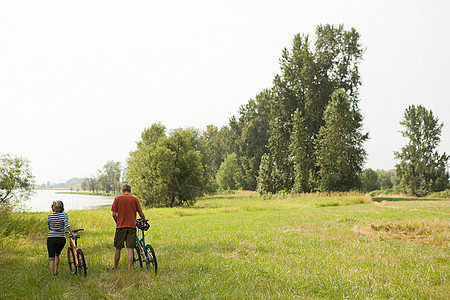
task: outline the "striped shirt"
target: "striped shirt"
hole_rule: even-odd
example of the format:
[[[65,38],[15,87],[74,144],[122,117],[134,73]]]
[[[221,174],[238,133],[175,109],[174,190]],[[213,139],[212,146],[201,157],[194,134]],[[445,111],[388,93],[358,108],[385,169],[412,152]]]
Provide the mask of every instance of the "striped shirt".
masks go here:
[[[59,213],[53,213],[48,215],[47,225],[48,225],[49,232],[48,237],[65,237],[65,228],[70,227],[67,213],[63,212]]]

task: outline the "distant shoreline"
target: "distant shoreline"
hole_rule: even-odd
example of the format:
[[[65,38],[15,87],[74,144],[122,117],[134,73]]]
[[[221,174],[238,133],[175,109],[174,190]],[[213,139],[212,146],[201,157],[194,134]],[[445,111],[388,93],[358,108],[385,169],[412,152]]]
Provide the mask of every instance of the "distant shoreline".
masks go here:
[[[40,190],[55,191],[57,195],[58,194],[75,194],[93,196],[98,196],[113,197],[117,196],[117,195],[110,193],[104,193],[100,192],[94,193],[87,191],[79,191],[71,190],[68,188],[35,188],[35,190]]]
[[[115,197],[116,195],[105,193],[100,193],[102,192],[95,193],[84,191],[60,191],[62,192],[57,192],[57,194],[77,194],[81,195],[96,196],[102,196],[111,197]]]

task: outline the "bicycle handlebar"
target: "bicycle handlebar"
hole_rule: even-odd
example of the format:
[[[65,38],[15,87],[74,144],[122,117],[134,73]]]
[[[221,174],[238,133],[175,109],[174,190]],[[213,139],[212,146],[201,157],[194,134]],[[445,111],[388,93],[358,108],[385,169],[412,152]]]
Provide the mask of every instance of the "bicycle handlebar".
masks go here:
[[[72,233],[76,233],[80,231],[81,231],[85,230],[82,228],[80,229],[78,229],[72,230]],[[71,235],[73,236],[71,237],[76,239],[81,237],[78,235]],[[70,233],[67,231],[65,231],[65,233]]]

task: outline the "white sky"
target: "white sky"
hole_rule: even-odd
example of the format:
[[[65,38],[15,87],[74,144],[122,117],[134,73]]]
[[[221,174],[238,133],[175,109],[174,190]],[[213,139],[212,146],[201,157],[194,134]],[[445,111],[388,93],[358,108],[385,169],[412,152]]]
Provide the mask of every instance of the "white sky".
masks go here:
[[[168,128],[193,127],[204,130],[209,123],[221,127],[227,124],[230,117],[238,114],[238,108],[265,88],[270,88],[275,75],[280,73],[279,62],[284,46],[290,49],[295,33],[308,33],[312,38],[317,24],[343,24],[347,30],[353,27],[362,34],[362,42],[367,50],[360,69],[363,81],[360,91],[360,106],[370,139],[366,144],[368,155],[366,167],[376,169],[392,169],[396,163],[392,155],[406,143],[398,131],[402,129],[399,123],[409,104],[421,105],[430,110],[444,123],[440,152],[450,153],[450,98],[448,89],[450,84],[450,1],[443,0],[413,1],[360,1],[261,1],[105,1],[25,1],[0,1],[0,154],[8,153],[29,158],[37,182],[64,182],[70,178],[94,175],[109,159],[125,163],[144,129],[159,121]]]

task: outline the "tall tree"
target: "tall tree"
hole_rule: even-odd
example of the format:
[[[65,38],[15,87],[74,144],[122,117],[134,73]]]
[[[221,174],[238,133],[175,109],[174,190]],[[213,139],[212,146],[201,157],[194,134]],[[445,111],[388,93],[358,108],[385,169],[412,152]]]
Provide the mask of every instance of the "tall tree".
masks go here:
[[[269,129],[270,107],[270,102],[272,99],[272,93],[268,90],[264,90],[255,97],[255,99],[251,99],[246,105],[241,106],[239,113],[239,125],[241,129],[240,139],[238,141],[238,151],[237,156],[241,169],[241,182],[238,184],[247,190],[256,190],[256,180],[258,173],[261,157],[268,152]]]
[[[145,129],[141,135],[142,140],[137,143],[137,150],[130,154],[126,176],[127,181],[133,186],[134,193],[147,205],[156,206],[167,206],[172,207],[187,204],[193,204],[198,196],[202,194],[205,189],[204,170],[202,163],[202,156],[198,148],[198,133],[188,129],[177,129],[172,131],[166,137],[164,125],[158,124],[154,124],[149,128]]]
[[[305,67],[305,61],[310,55],[308,36],[295,35],[293,42],[292,55],[285,47],[280,60],[280,64],[282,75],[278,75],[274,77],[273,93],[274,97],[271,103],[270,134],[269,143],[269,147],[274,163],[273,167],[274,177],[274,188],[277,190],[290,190],[293,185],[293,176],[294,168],[290,153],[290,141],[292,133],[292,118],[294,113],[297,109],[304,110],[305,102],[305,88],[303,83],[301,74]]]
[[[100,174],[98,179],[98,183],[101,188],[107,193],[111,192],[115,193],[120,191],[121,177],[122,171],[121,162],[115,162],[110,160],[104,165],[102,170],[99,170]]]
[[[360,188],[359,176],[366,156],[366,152],[363,147],[363,142],[368,139],[368,134],[362,134],[362,117],[359,111],[351,107],[351,103],[346,93],[342,90],[338,90],[333,93],[332,98],[324,114],[325,125],[320,128],[316,143],[316,149],[317,164],[319,168],[320,184],[321,189],[325,191],[345,191],[353,189]]]
[[[133,193],[141,199],[145,205],[158,207],[163,206],[170,206],[169,193],[168,187],[175,172],[174,166],[175,154],[165,145],[166,141],[165,127],[160,124],[154,124],[150,127],[145,129],[141,135],[141,140],[137,144],[137,150],[131,153],[127,163],[127,169],[126,178],[127,182],[131,184],[133,189]]]
[[[219,132],[218,127],[212,125],[208,125],[202,135],[202,138],[206,146],[204,153],[205,158],[208,160],[209,169],[213,176],[214,177],[219,167],[223,160],[225,150],[221,146]]]
[[[298,108],[294,114],[293,121],[293,135],[292,133],[290,148],[293,159],[295,175],[293,191],[299,193],[312,191],[315,187],[316,180],[315,167],[315,159],[313,145],[309,135],[306,131],[305,119],[301,114],[301,112]]]
[[[428,194],[446,189],[449,185],[448,181],[449,175],[446,171],[446,167],[448,163],[449,156],[445,154],[439,155],[436,149],[439,144],[443,123],[439,123],[439,119],[433,115],[433,112],[426,109],[421,105],[417,106],[411,105],[405,111],[403,120],[399,123],[406,128],[400,133],[410,141],[399,152],[395,152],[395,158],[401,161],[396,166],[396,170],[397,174],[400,179],[400,187],[402,191],[408,194],[419,196],[423,196]]]
[[[262,156],[261,161],[261,162],[258,174],[258,178],[257,182],[258,182],[257,190],[260,195],[271,194],[275,193],[276,192],[274,184],[273,161],[271,158],[269,153],[267,153]]]
[[[186,204],[189,205],[195,203],[196,198],[204,193],[205,186],[204,169],[202,163],[202,157],[196,137],[197,133],[189,129],[176,129],[171,132],[166,143],[168,149],[175,153],[174,167],[175,173],[169,185],[169,192],[170,206],[174,206]]]
[[[13,157],[9,154],[0,155],[0,209],[9,209],[16,204],[29,199],[33,193],[34,185],[34,177],[31,171],[29,160],[19,157]]]
[[[334,91],[340,88],[348,94],[353,108],[357,110],[358,90],[361,83],[358,67],[364,51],[359,41],[360,35],[354,28],[346,32],[342,25],[336,27],[329,25],[319,25],[316,29],[316,36],[314,42],[314,49],[310,48],[309,36],[295,35],[293,42],[292,51],[284,50],[280,60],[281,74],[275,77],[273,88],[274,98],[272,102],[271,114],[269,147],[274,161],[274,168],[277,180],[276,189],[290,190],[295,184],[296,190],[310,190],[314,185],[309,179],[314,178],[318,171],[315,155],[315,141],[321,127],[325,124],[323,115]],[[300,141],[291,139],[292,135],[298,138],[299,134],[303,136],[302,141],[304,149],[309,152],[301,154],[315,162],[296,166],[301,160],[291,156],[296,151],[290,143]],[[294,114],[297,110],[301,119],[301,132],[295,132],[299,130],[299,124],[294,131],[295,125],[300,119],[294,120]],[[311,174],[307,181],[306,174]],[[311,168],[303,171],[304,167]],[[295,183],[295,179],[302,182]],[[300,170],[301,174],[297,175]]]

